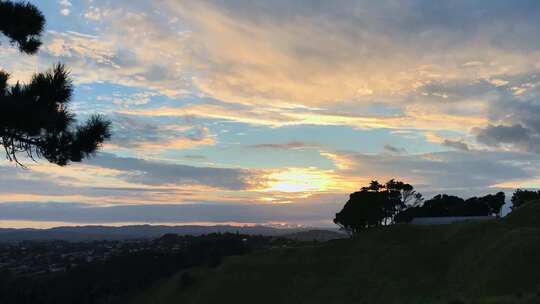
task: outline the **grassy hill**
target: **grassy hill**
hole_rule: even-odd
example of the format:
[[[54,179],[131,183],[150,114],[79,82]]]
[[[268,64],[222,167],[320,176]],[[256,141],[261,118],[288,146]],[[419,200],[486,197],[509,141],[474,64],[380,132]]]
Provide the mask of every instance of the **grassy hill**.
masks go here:
[[[307,242],[317,241],[321,242],[339,239],[347,238],[346,234],[341,232],[326,230],[308,230],[310,231],[305,231],[293,233],[289,234],[281,235],[281,237],[290,239],[298,241]]]
[[[506,218],[498,221],[461,223],[439,226],[422,226],[400,225],[367,231],[355,239],[336,240],[316,245],[310,244],[300,248],[279,248],[246,256],[229,258],[217,269],[195,269],[186,274],[179,274],[157,285],[135,297],[135,303],[236,303],[272,303],[416,303],[540,303],[540,203],[530,203]]]

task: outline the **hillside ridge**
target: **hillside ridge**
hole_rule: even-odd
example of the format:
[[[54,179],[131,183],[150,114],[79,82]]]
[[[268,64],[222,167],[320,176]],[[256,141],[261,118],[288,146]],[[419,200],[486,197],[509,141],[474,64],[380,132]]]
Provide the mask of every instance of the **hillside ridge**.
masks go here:
[[[193,281],[189,285],[182,282],[182,273],[135,297],[135,303],[225,303],[404,303],[540,303],[540,249],[540,203],[536,202],[522,207],[506,218],[488,222],[467,222],[436,226],[416,226],[403,224],[373,229],[364,232],[354,239],[337,240],[295,248],[279,248],[245,256],[229,258],[217,269],[198,269],[188,272]]]

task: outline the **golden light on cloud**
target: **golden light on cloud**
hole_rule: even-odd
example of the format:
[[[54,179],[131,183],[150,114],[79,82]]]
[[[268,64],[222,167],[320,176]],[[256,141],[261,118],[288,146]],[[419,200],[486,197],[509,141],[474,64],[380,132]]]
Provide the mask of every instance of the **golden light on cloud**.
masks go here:
[[[190,105],[182,107],[164,107],[147,109],[125,110],[117,111],[121,114],[154,117],[176,116],[183,117],[187,115],[235,121],[250,124],[277,127],[300,125],[311,125],[322,126],[341,125],[350,126],[361,129],[378,129],[382,128],[397,129],[440,130],[449,130],[466,131],[476,126],[484,126],[489,121],[485,118],[478,116],[467,116],[451,115],[439,112],[435,109],[428,113],[423,112],[416,109],[405,109],[405,114],[398,116],[358,116],[343,114],[316,113],[310,108],[306,108],[301,111],[268,106],[264,110],[258,109],[248,109],[238,110],[216,105]]]
[[[534,102],[539,94],[540,47],[530,41],[529,23],[525,22],[506,40],[500,37],[498,29],[512,27],[514,19],[462,24],[472,31],[454,31],[453,22],[431,18],[429,9],[421,12],[399,5],[357,3],[342,5],[291,5],[285,2],[256,4],[221,1],[138,1],[101,4],[88,0],[94,4],[80,8],[83,24],[69,23],[49,29],[38,56],[20,56],[18,49],[2,44],[1,68],[13,73],[10,84],[31,79],[33,74],[58,60],[68,63],[75,85],[75,109],[80,116],[96,111],[111,119],[114,129],[112,140],[104,145],[103,154],[90,161],[61,168],[44,162],[28,164],[29,171],[11,169],[12,164],[0,163],[0,202],[72,202],[97,205],[182,204],[325,203],[342,197],[375,179],[383,182],[394,177],[431,191],[448,188],[451,180],[455,191],[474,186],[501,188],[538,188],[540,172],[533,165],[540,162],[534,143],[524,145],[519,138],[481,142],[478,131],[500,127],[497,133],[518,125],[534,133]],[[392,23],[379,16],[397,16]],[[537,133],[525,135],[535,140]]]
[[[517,189],[522,188],[529,189],[540,188],[540,179],[538,178],[534,178],[530,179],[520,180],[515,180],[507,181],[495,184],[490,187],[492,188],[504,188]]]
[[[335,183],[334,177],[331,173],[313,168],[290,168],[286,170],[272,173],[268,176],[269,183],[266,191],[285,192],[291,193],[302,192],[317,192],[329,190],[332,188]]]

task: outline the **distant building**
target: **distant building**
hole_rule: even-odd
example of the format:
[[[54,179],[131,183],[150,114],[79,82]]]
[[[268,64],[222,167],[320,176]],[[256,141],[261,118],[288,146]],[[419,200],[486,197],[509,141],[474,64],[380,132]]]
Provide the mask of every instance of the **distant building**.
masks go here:
[[[411,224],[416,225],[436,225],[449,224],[458,222],[471,221],[482,221],[493,220],[497,218],[496,216],[462,216],[460,217],[417,217],[412,219]]]

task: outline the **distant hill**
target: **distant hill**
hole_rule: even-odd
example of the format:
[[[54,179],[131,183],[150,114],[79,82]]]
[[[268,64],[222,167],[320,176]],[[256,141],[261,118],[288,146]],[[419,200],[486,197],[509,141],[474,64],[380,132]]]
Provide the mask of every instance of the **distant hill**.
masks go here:
[[[48,229],[0,229],[0,242],[37,241],[53,240],[76,241],[115,240],[138,239],[156,238],[169,233],[181,235],[200,235],[219,232],[223,233],[227,232],[253,235],[276,236],[302,232],[309,230],[308,228],[278,228],[263,226],[241,226],[243,227],[225,225],[217,226],[170,226],[148,225],[135,225],[131,226],[114,227],[106,226],[91,226],[69,227],[60,227]]]
[[[540,303],[540,202],[527,204],[504,219],[485,222],[467,222],[436,226],[397,225],[390,227],[382,227],[364,232],[355,239],[335,240],[317,244],[310,243],[298,248],[277,248],[251,255],[229,258],[219,267],[212,269],[194,269],[188,272],[189,284],[185,280],[187,274],[181,273],[134,297],[134,303],[183,303],[190,304],[234,303],[238,304],[249,303],[271,304],[290,303],[322,303],[326,304],[359,303],[420,303],[424,304],[477,303]]]

